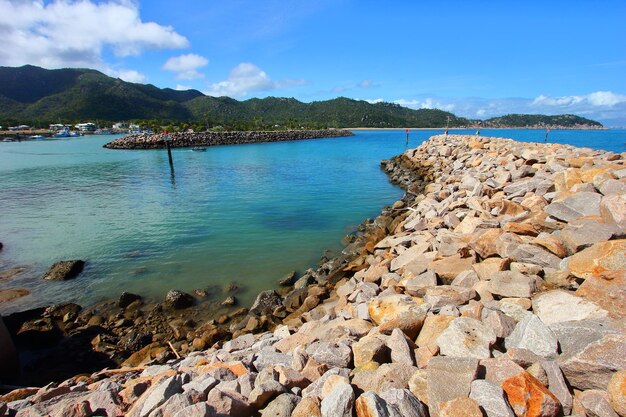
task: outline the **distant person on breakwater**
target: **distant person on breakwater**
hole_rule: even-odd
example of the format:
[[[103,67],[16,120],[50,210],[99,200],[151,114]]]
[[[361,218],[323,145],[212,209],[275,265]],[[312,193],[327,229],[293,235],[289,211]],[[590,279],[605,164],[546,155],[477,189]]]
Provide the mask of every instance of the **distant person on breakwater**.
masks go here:
[[[550,132],[550,128],[548,127],[546,130],[545,139],[544,137],[544,142],[547,142],[548,136]]]
[[[481,130],[477,129],[476,134],[478,137],[480,135],[480,131]]]

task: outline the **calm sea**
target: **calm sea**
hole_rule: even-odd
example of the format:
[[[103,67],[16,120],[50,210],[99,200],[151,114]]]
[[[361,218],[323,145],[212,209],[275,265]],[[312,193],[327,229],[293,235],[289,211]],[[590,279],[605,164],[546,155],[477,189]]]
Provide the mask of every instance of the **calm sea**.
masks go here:
[[[159,298],[172,288],[188,291],[219,288],[234,281],[241,286],[240,300],[247,304],[260,290],[276,287],[276,281],[291,270],[303,271],[315,265],[325,250],[340,250],[342,237],[354,231],[365,218],[376,216],[382,207],[401,197],[402,191],[390,183],[379,167],[380,160],[402,153],[406,148],[404,131],[357,131],[355,137],[208,148],[206,153],[177,148],[173,152],[176,174],[170,175],[166,151],[128,151],[103,149],[102,145],[116,137],[104,136],[0,143],[0,241],[6,246],[0,253],[0,270],[23,265],[28,270],[14,279],[0,283],[0,288],[25,287],[33,293],[12,303],[0,304],[0,314],[53,303],[71,301],[87,305],[106,298],[116,298],[123,290]],[[602,131],[551,131],[548,141],[625,152],[626,130]],[[55,262],[63,259],[83,259],[87,261],[86,270],[75,280],[64,282],[48,282],[41,279],[42,274]],[[514,138],[519,140],[543,142],[546,132],[538,130],[482,130],[483,135]],[[414,147],[440,130],[411,132],[409,146]]]

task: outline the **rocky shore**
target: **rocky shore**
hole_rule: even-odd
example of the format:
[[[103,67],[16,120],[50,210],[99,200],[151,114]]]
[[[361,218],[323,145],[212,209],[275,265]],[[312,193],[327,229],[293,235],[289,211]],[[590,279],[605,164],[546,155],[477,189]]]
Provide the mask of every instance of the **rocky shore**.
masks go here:
[[[324,130],[298,130],[276,131],[241,131],[219,132],[178,132],[166,134],[135,134],[126,136],[105,144],[104,147],[110,149],[160,149],[166,147],[165,139],[169,138],[171,147],[199,147],[269,142],[292,141],[297,140],[354,136],[349,130],[337,129],[326,129]]]
[[[308,271],[282,294],[271,290],[260,293],[252,308],[241,310],[221,337],[203,340],[206,346],[179,359],[177,347],[151,355],[149,345],[121,367],[84,374],[40,388],[20,388],[0,397],[0,416],[309,416],[424,416],[441,417],[464,416],[626,416],[626,155],[560,145],[519,143],[511,140],[459,135],[440,136],[381,164],[393,180],[407,189],[404,198],[367,223],[339,257],[324,260],[318,269]],[[185,336],[191,345],[200,337],[193,332]],[[57,321],[64,321],[70,312],[56,312]],[[122,311],[133,311],[131,302]]]

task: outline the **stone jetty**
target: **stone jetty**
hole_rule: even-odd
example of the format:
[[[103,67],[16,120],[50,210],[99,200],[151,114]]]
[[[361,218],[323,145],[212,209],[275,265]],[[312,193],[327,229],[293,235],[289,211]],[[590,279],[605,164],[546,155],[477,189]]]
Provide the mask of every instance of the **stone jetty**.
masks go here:
[[[325,129],[323,130],[298,130],[276,131],[240,131],[218,132],[184,132],[149,134],[144,133],[129,135],[105,144],[104,147],[110,149],[160,149],[166,147],[166,137],[170,141],[171,147],[200,147],[270,142],[292,141],[297,140],[354,136],[349,130],[337,129]]]
[[[298,279],[284,297],[273,291],[263,292],[244,318],[231,327],[232,337],[179,359],[157,364],[149,357],[118,369],[108,369],[39,388],[21,388],[0,397],[0,416],[292,416],[487,417],[626,416],[626,155],[560,145],[519,143],[512,140],[460,135],[440,136],[381,164],[392,179],[407,189],[404,197],[363,226],[362,235],[344,250],[352,255],[331,259]]]

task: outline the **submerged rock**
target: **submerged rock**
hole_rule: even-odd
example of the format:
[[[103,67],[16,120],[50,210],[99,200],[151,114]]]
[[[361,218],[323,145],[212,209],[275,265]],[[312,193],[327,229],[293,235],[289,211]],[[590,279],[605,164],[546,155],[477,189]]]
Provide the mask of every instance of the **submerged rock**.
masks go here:
[[[55,280],[60,281],[67,280],[75,278],[82,272],[85,265],[85,261],[81,260],[64,260],[56,263],[49,269],[43,277],[43,279],[48,280]]]

